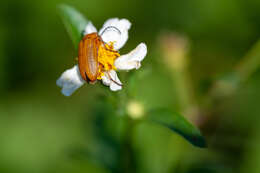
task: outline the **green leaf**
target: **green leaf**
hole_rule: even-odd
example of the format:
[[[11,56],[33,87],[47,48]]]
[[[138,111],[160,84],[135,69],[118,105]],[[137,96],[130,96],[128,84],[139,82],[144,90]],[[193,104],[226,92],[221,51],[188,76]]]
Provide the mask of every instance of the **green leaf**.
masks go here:
[[[89,21],[80,13],[75,9],[72,7],[68,5],[62,4],[63,5],[59,5],[59,10],[64,24],[71,38],[76,49],[77,49],[79,43],[82,38],[84,29]]]
[[[192,144],[198,147],[206,147],[206,143],[204,138],[201,134],[198,128],[197,128],[187,121],[184,117],[177,113],[169,110],[163,109],[157,109],[157,110],[150,112],[148,116],[147,115],[147,120],[161,125],[168,128],[173,131],[176,132],[182,136],[186,139]]]

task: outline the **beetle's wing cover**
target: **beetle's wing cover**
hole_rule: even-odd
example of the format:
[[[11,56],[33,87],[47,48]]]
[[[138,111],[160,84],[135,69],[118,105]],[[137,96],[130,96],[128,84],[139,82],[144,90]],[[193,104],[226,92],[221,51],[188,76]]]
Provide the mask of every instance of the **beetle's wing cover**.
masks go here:
[[[79,58],[78,60],[81,77],[86,81],[90,81],[93,82],[97,79],[99,66],[98,65],[98,50],[101,43],[98,37],[97,33],[93,33],[85,36],[81,41],[79,45],[79,50],[78,54]]]

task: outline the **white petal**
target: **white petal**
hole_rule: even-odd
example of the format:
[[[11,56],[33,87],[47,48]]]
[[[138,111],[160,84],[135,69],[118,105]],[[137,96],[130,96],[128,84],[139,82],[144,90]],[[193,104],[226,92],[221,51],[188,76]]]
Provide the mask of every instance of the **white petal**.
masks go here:
[[[117,75],[116,71],[112,70],[109,71],[104,73],[106,75],[102,76],[102,81],[104,85],[109,86],[111,87],[109,88],[113,91],[117,91],[122,89],[122,84]]]
[[[77,89],[82,86],[85,82],[81,77],[79,70],[78,65],[75,65],[74,67],[65,71],[57,81],[56,84],[60,87],[62,88],[62,94],[66,95],[64,96],[69,96]]]
[[[110,86],[111,82],[111,80],[108,75],[106,71],[102,77],[101,76],[102,80],[102,83],[107,86]]]
[[[97,32],[97,29],[95,27],[92,23],[93,22],[88,22],[88,23],[84,31],[84,35],[85,35],[92,33]]]
[[[99,32],[99,34],[102,38],[104,42],[108,43],[109,42],[114,42],[115,40],[114,48],[117,50],[121,48],[126,42],[128,38],[128,30],[130,29],[131,25],[131,24],[127,19],[123,19],[113,18],[112,19],[108,19],[104,24],[102,28]],[[104,32],[103,32],[108,26],[112,26],[117,28],[120,32],[120,34],[116,29],[110,28],[109,28]]]
[[[117,58],[114,63],[115,67],[119,70],[128,70],[137,69],[141,67],[141,62],[145,57],[147,53],[147,47],[145,43],[140,43],[136,48],[129,53],[125,55],[123,55]]]

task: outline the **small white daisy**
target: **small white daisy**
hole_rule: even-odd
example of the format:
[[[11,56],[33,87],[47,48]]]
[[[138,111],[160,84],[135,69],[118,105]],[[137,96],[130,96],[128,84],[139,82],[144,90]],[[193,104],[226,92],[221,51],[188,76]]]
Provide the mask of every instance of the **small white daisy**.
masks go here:
[[[116,70],[127,70],[137,69],[141,67],[141,62],[145,57],[147,53],[147,48],[145,43],[141,43],[133,50],[127,54],[123,55],[119,54],[118,50],[123,47],[126,42],[128,38],[128,31],[131,27],[131,23],[127,19],[123,19],[119,20],[118,18],[113,18],[106,21],[101,29],[98,33],[100,37],[101,37],[105,44],[106,48],[100,48],[98,59],[99,64],[101,68],[99,70],[98,80],[102,80],[103,85],[109,86],[112,91],[117,91],[122,89],[122,84],[117,75]],[[78,65],[75,65],[74,67],[65,71],[60,77],[57,81],[57,85],[62,88],[61,92],[66,96],[70,96],[73,92],[86,83],[81,76]],[[97,30],[90,21],[86,27],[84,33],[85,35],[93,33],[97,33]],[[115,52],[113,53],[107,51],[107,47],[111,50],[115,50]]]

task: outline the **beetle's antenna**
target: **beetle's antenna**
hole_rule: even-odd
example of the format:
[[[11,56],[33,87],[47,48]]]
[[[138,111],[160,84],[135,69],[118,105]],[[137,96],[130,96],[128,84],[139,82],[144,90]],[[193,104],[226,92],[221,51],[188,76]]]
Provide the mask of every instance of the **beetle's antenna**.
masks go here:
[[[117,27],[113,26],[109,26],[105,28],[100,35],[101,37],[108,29],[112,29],[112,28],[116,31],[121,35],[121,32]]]
[[[107,73],[111,81],[115,83],[120,86],[124,86],[123,85],[112,79],[111,75],[108,73]]]

